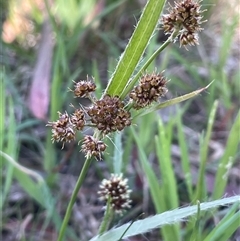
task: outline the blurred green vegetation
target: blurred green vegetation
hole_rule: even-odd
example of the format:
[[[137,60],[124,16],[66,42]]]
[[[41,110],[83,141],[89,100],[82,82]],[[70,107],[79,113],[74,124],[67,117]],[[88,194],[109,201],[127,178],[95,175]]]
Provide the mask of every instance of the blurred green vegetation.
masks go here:
[[[114,69],[118,59],[131,35],[142,8],[142,1],[101,1],[91,0],[87,1],[75,0],[66,1],[58,0],[51,4],[47,1],[34,0],[18,1],[1,1],[3,34],[0,45],[1,53],[1,87],[0,145],[1,155],[1,210],[2,230],[13,217],[17,217],[22,221],[26,214],[22,208],[22,203],[11,204],[11,188],[18,182],[35,206],[37,202],[41,208],[35,213],[34,207],[30,211],[37,217],[46,211],[44,223],[41,227],[42,231],[47,230],[50,224],[58,231],[61,221],[60,215],[56,208],[56,203],[60,202],[59,184],[62,177],[60,173],[67,175],[77,175],[81,167],[83,158],[76,143],[61,150],[61,145],[51,143],[51,130],[45,126],[48,120],[56,120],[58,111],[62,112],[69,109],[69,103],[77,103],[68,90],[73,84],[72,80],[86,79],[86,75],[94,77],[98,87],[98,96],[101,95]],[[166,98],[173,98],[203,87],[215,80],[208,90],[199,96],[181,105],[144,116],[136,121],[136,125],[126,131],[123,135],[118,133],[109,138],[108,149],[104,164],[96,162],[92,168],[97,173],[95,187],[108,169],[107,173],[122,172],[128,176],[132,187],[135,207],[142,205],[142,199],[146,200],[146,184],[150,190],[151,201],[148,207],[142,209],[150,214],[163,212],[190,203],[217,199],[225,195],[225,188],[228,184],[227,176],[232,168],[238,168],[236,163],[240,160],[239,145],[240,121],[239,116],[240,76],[239,67],[236,63],[240,58],[234,53],[237,48],[236,33],[239,29],[239,17],[233,8],[225,9],[221,1],[215,0],[210,4],[203,0],[203,6],[208,8],[206,15],[209,20],[200,36],[200,45],[187,51],[172,44],[147,70],[164,71],[171,80],[168,84],[169,93]],[[45,21],[50,22],[54,47],[51,68],[49,98],[49,110],[46,119],[38,120],[28,109],[28,97],[41,39],[42,27]],[[222,230],[212,222],[212,231],[206,225],[212,217],[200,218],[199,230],[193,230],[197,220],[193,219],[187,224],[168,226],[161,229],[161,237],[165,240],[194,240],[228,240],[218,235],[224,231],[229,240],[233,232],[227,228],[227,221],[235,226],[237,220],[234,206],[220,223]],[[145,55],[150,55],[166,38],[160,33],[154,35]],[[219,142],[222,154],[214,159],[211,155],[211,141]],[[73,240],[79,240],[78,234],[74,227],[68,229],[68,236]],[[214,174],[214,187],[209,191],[208,171]],[[194,165],[198,165],[197,179],[191,175],[192,162],[195,157]],[[217,211],[212,213],[218,219],[225,215]],[[217,16],[215,8],[220,9],[223,17]],[[190,128],[196,138],[186,133]],[[177,158],[172,152],[177,145]],[[125,215],[126,220],[132,219],[130,213]],[[233,182],[237,182],[235,177],[231,177]],[[8,209],[13,215],[8,215]]]

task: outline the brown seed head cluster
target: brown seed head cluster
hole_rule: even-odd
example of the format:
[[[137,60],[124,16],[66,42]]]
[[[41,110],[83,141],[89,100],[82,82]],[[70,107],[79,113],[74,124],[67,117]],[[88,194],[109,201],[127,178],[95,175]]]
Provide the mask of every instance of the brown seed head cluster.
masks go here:
[[[165,95],[167,91],[166,85],[167,81],[162,74],[158,74],[152,73],[154,74],[146,74],[141,77],[139,84],[131,91],[129,95],[130,99],[132,99],[134,103],[134,108],[137,109],[143,108],[149,105],[153,102],[158,100],[161,96]]]
[[[74,128],[79,131],[83,130],[85,124],[85,120],[84,111],[80,109],[75,109],[75,111],[71,116],[71,122]]]
[[[93,156],[97,158],[101,158],[102,153],[106,150],[106,145],[100,140],[104,135],[118,130],[119,131],[123,130],[125,127],[131,125],[131,117],[130,112],[124,109],[124,103],[116,96],[112,97],[106,94],[102,99],[98,100],[90,94],[96,89],[96,85],[91,81],[87,77],[87,80],[82,80],[78,82],[74,82],[74,89],[72,91],[76,97],[85,97],[89,98],[92,103],[91,107],[85,108],[82,107],[78,109],[71,105],[75,109],[74,113],[69,116],[66,111],[63,115],[59,111],[59,119],[54,122],[49,122],[47,125],[52,127],[52,141],[63,142],[63,147],[66,142],[70,142],[75,139],[76,133],[78,131],[82,131],[85,126],[93,127],[98,129],[102,135],[97,139],[91,136],[85,136],[83,141],[81,150],[85,155],[87,157]]]
[[[180,42],[180,46],[193,45],[198,44],[198,32],[202,31],[201,25],[203,22],[202,20],[203,16],[201,15],[204,11],[201,10],[200,1],[196,0],[184,0],[180,2],[176,2],[174,7],[170,6],[169,10],[169,14],[164,14],[161,20],[165,34],[171,35],[175,31],[179,31],[177,38]]]
[[[74,93],[75,97],[87,97],[92,103],[89,107],[85,107],[76,108],[72,105],[74,112],[70,115],[66,112],[63,114],[59,112],[59,119],[54,122],[49,122],[48,125],[52,127],[52,141],[63,142],[63,147],[66,142],[74,141],[75,139],[77,131],[82,131],[86,126],[98,129],[98,138],[91,136],[85,136],[82,142],[77,142],[82,144],[81,150],[85,155],[88,158],[92,156],[101,159],[102,154],[105,150],[106,146],[102,140],[107,134],[117,131],[121,131],[126,127],[131,125],[131,113],[125,109],[125,103],[117,96],[104,95],[102,99],[98,100],[89,93],[93,92],[96,88],[96,85],[87,79],[86,81],[75,82],[74,88]],[[138,109],[147,106],[166,93],[167,89],[165,88],[166,82],[165,78],[160,74],[147,74],[142,77],[138,86],[129,94],[134,103],[134,108]]]
[[[102,141],[100,141],[91,136],[85,136],[83,142],[82,147],[82,151],[85,155],[87,159],[88,158],[92,156],[96,157],[97,159],[101,159],[101,153],[105,151],[106,147],[106,143],[105,145]]]
[[[129,180],[123,178],[122,174],[111,174],[110,180],[104,179],[100,185],[100,190],[98,193],[100,197],[100,200],[104,201],[107,203],[110,198],[110,204],[112,208],[115,212],[120,214],[126,209],[131,207],[130,205],[131,201],[130,199],[130,195],[131,189],[130,191],[127,182]]]
[[[119,131],[123,130],[126,126],[130,126],[131,125],[130,112],[126,111],[124,108],[124,103],[116,96],[112,97],[108,95],[105,95],[102,99],[95,102],[91,107],[87,109],[87,112],[90,117],[91,122],[96,125],[97,129],[101,131],[103,134],[107,134],[111,132],[113,132],[117,130]]]
[[[88,80],[88,77],[86,81],[84,80],[77,82],[75,82],[74,89],[74,93],[75,97],[85,97],[89,96],[90,93],[95,91],[96,87],[95,83],[92,81]]]
[[[63,146],[65,142],[70,142],[75,139],[75,132],[76,132],[71,122],[71,120],[69,116],[66,111],[64,114],[58,112],[59,116],[59,118],[57,121],[53,122],[49,122],[48,125],[52,127],[52,141],[61,142],[63,142]]]

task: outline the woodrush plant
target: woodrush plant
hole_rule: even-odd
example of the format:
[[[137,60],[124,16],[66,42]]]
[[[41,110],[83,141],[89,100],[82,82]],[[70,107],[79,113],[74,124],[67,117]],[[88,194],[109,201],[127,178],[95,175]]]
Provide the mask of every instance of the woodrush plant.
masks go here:
[[[83,183],[93,157],[97,160],[103,159],[103,154],[107,147],[104,142],[105,138],[115,132],[121,132],[127,127],[131,126],[136,118],[141,116],[183,101],[195,96],[207,88],[208,86],[188,94],[160,103],[159,99],[167,93],[167,85],[168,81],[164,75],[164,72],[159,72],[148,73],[147,68],[158,55],[171,43],[179,42],[180,47],[195,46],[198,42],[198,33],[204,29],[200,26],[203,22],[200,1],[190,0],[184,0],[179,2],[175,2],[174,6],[169,5],[168,14],[163,15],[159,20],[165,1],[161,0],[149,0],[146,5],[130,40],[119,60],[115,70],[103,94],[99,100],[95,95],[96,87],[94,81],[94,77],[74,83],[74,89],[71,90],[76,98],[87,98],[92,102],[89,107],[80,106],[78,108],[72,105],[74,112],[71,114],[58,112],[59,120],[47,123],[52,129],[52,141],[62,142],[62,149],[65,143],[74,141],[78,131],[82,131],[87,127],[93,128],[93,135],[86,135],[83,139],[78,142],[81,146],[81,150],[84,154],[86,158],[72,195],[68,205],[58,238],[58,241],[64,240],[65,231],[78,193]],[[127,179],[123,179],[123,174],[112,174],[109,180],[104,179],[100,187],[99,195],[101,200],[106,201],[105,214],[99,230],[99,235],[104,234],[107,230],[115,213],[122,213],[125,209],[129,208],[131,203],[130,196],[130,191],[127,184]],[[166,41],[148,58],[144,60],[141,59],[149,42],[154,33],[161,29],[166,35],[170,35]],[[224,202],[220,202],[215,205],[220,205]],[[195,212],[187,214],[191,216]],[[153,228],[159,225],[151,226]],[[229,202],[233,202],[232,198]]]

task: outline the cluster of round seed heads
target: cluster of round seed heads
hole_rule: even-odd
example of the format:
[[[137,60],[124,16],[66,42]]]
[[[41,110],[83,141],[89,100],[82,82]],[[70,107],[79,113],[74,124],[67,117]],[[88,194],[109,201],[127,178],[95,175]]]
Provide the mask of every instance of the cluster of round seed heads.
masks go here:
[[[167,81],[162,74],[158,74],[152,73],[154,74],[146,74],[142,76],[138,85],[130,92],[129,97],[133,100],[134,104],[133,106],[136,110],[137,109],[143,108],[149,105],[153,102],[158,100],[161,96],[165,95],[167,91],[166,85]]]
[[[201,14],[205,11],[201,11],[201,7],[198,3],[202,1],[192,0],[184,0],[180,2],[179,3],[175,2],[175,6],[173,8],[170,4],[169,13],[170,14],[167,14],[163,15],[162,19],[161,19],[163,27],[163,29],[165,33],[170,35],[175,31],[179,31],[179,33],[177,37],[178,38],[180,42],[180,46],[193,45],[194,45],[198,44],[198,32],[202,31],[201,24],[203,23],[202,19],[203,17]]]
[[[85,155],[87,159],[88,158],[92,156],[97,157],[95,158],[101,159],[101,153],[105,151],[106,147],[106,146],[103,142],[96,139],[91,136],[85,136],[83,142],[82,147],[82,151]]]
[[[88,97],[91,92],[95,91],[96,87],[95,83],[89,80],[82,80],[78,82],[75,82],[74,87],[74,92],[73,90],[75,97]]]
[[[71,120],[69,116],[66,111],[64,114],[58,112],[59,116],[59,118],[57,121],[53,122],[49,122],[48,125],[52,127],[52,141],[61,142],[59,141],[63,142],[63,144],[67,142],[70,142],[75,139],[75,130],[71,122]]]
[[[130,112],[126,111],[124,108],[124,103],[117,96],[113,97],[109,96],[110,95],[105,95],[102,99],[95,102],[91,107],[87,109],[87,112],[90,117],[91,122],[96,125],[97,129],[101,131],[102,133],[107,134],[111,132],[113,132],[117,130],[120,131],[124,129],[127,126],[131,125]]]
[[[118,130],[119,131],[123,130],[125,127],[131,125],[131,116],[130,112],[124,109],[124,103],[117,96],[113,97],[106,95],[101,99],[96,101],[93,96],[89,95],[96,89],[96,85],[91,81],[87,77],[87,80],[85,81],[74,82],[74,90],[73,90],[75,97],[85,97],[89,98],[92,102],[92,106],[85,110],[81,108],[79,110],[72,105],[75,109],[74,113],[69,116],[66,111],[64,114],[59,112],[59,119],[54,122],[49,122],[48,125],[52,127],[52,141],[63,142],[63,147],[66,142],[69,142],[75,139],[76,133],[78,131],[82,131],[85,126],[89,126],[97,128],[104,135]],[[101,154],[106,150],[106,145],[102,141],[98,140],[91,136],[85,136],[83,141],[81,150],[87,158],[91,156],[101,159]]]
[[[120,213],[120,214],[126,209],[131,207],[130,205],[131,201],[130,199],[130,195],[131,189],[130,191],[127,182],[129,180],[123,178],[122,174],[111,174],[111,175],[110,179],[104,179],[100,185],[100,191],[98,191],[99,197],[100,195],[100,200],[104,201],[107,203],[110,198],[110,204],[112,208],[116,213]]]

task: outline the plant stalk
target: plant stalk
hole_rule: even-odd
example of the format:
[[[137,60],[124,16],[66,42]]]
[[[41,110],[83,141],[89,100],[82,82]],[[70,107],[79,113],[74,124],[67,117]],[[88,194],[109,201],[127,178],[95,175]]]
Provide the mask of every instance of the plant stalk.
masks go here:
[[[113,210],[111,206],[111,199],[109,198],[107,203],[107,207],[104,215],[103,221],[101,223],[98,234],[101,235],[105,232],[106,232],[110,224],[112,219],[113,219],[114,214]]]
[[[64,219],[62,223],[57,241],[62,241],[64,237],[66,228],[71,215],[72,209],[77,197],[77,195],[82,185],[86,175],[91,163],[92,158],[87,158],[82,169],[76,184],[74,189],[70,200],[67,208],[66,213],[64,217]]]

